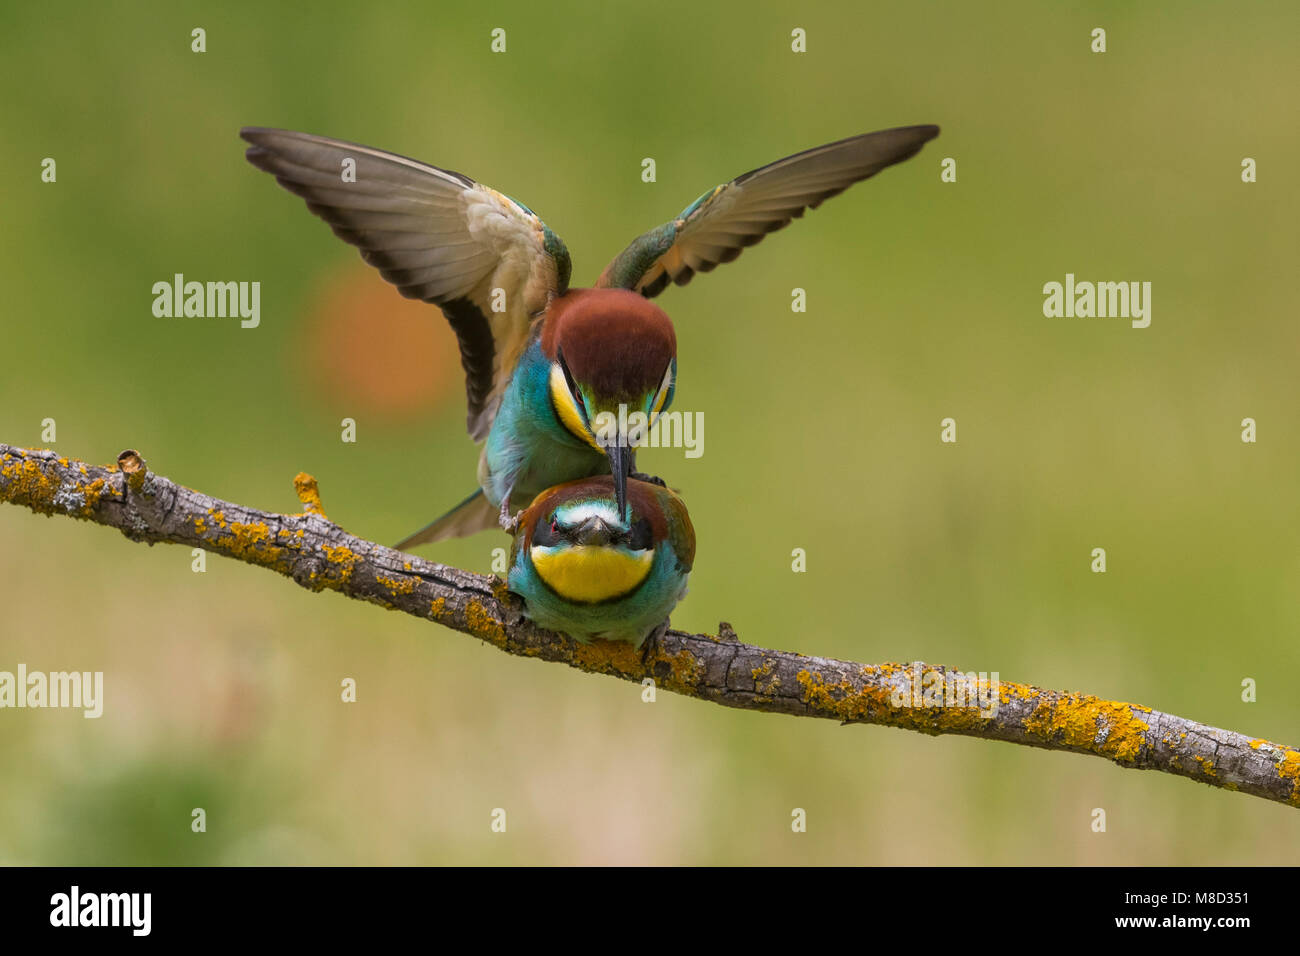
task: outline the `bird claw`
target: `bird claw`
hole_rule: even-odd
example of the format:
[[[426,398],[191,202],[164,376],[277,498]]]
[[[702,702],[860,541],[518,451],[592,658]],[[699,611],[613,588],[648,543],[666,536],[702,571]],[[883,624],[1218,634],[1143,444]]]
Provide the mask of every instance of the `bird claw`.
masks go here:
[[[510,504],[509,496],[503,499],[499,514],[499,524],[501,528],[511,535],[515,534],[518,530],[520,519],[523,513],[522,509],[511,516],[509,504]]]
[[[652,484],[666,488],[667,486],[665,481],[659,477],[637,472],[633,472],[629,477],[633,479]]]
[[[669,619],[665,619],[662,623],[654,628],[643,641],[640,648],[642,664],[648,665],[658,647],[659,640],[667,633],[670,625]]]

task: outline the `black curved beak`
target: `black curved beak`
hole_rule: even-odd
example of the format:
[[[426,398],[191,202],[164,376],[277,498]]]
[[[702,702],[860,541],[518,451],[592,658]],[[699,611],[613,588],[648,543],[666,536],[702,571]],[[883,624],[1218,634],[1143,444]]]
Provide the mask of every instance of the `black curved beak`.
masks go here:
[[[632,470],[633,455],[632,450],[622,443],[624,439],[620,435],[618,440],[608,445],[605,450],[611,466],[611,471],[614,483],[617,503],[620,519],[626,522],[628,518],[627,511],[627,482]]]

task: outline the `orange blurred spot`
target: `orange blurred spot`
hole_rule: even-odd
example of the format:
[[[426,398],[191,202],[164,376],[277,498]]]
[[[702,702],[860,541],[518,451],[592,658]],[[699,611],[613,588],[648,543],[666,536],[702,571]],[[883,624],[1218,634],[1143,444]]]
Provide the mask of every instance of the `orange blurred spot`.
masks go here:
[[[464,401],[464,381],[456,338],[437,306],[405,298],[360,261],[324,281],[320,296],[307,312],[306,335],[310,346],[301,352],[307,359],[306,377],[314,393],[326,397],[330,406],[346,412],[372,412],[390,419],[423,417],[443,404]]]

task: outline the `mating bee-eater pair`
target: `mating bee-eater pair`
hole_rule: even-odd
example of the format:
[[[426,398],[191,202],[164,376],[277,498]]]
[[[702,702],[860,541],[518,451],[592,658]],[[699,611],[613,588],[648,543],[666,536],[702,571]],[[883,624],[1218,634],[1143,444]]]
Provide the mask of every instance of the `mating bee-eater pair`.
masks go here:
[[[670,283],[685,284],[852,185],[916,154],[939,130],[935,126],[913,126],[860,135],[789,156],[707,191],[669,222],[638,237],[604,269],[593,288],[570,289],[571,260],[564,244],[529,207],[468,177],[381,150],[297,132],[259,128],[242,129],[249,161],[297,195],[405,296],[439,305],[458,338],[466,380],[469,433],[484,444],[478,467],[478,490],[453,510],[399,544],[399,549],[470,534],[499,524],[516,535],[508,581],[535,622],[582,640],[600,636],[640,642],[666,619],[684,591],[695,549],[693,529],[681,498],[635,474],[635,450],[626,430],[629,412],[641,411],[650,423],[672,403],[677,377],[676,336],[669,316],[649,301]]]

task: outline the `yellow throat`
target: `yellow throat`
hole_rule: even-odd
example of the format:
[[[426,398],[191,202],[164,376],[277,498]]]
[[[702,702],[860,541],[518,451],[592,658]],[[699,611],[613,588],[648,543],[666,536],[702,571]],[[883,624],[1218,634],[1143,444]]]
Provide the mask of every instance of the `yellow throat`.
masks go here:
[[[582,603],[597,603],[624,595],[636,589],[648,575],[653,562],[654,552],[650,550],[632,553],[603,546],[574,545],[561,547],[534,546],[530,552],[532,563],[544,582],[566,600]]]

